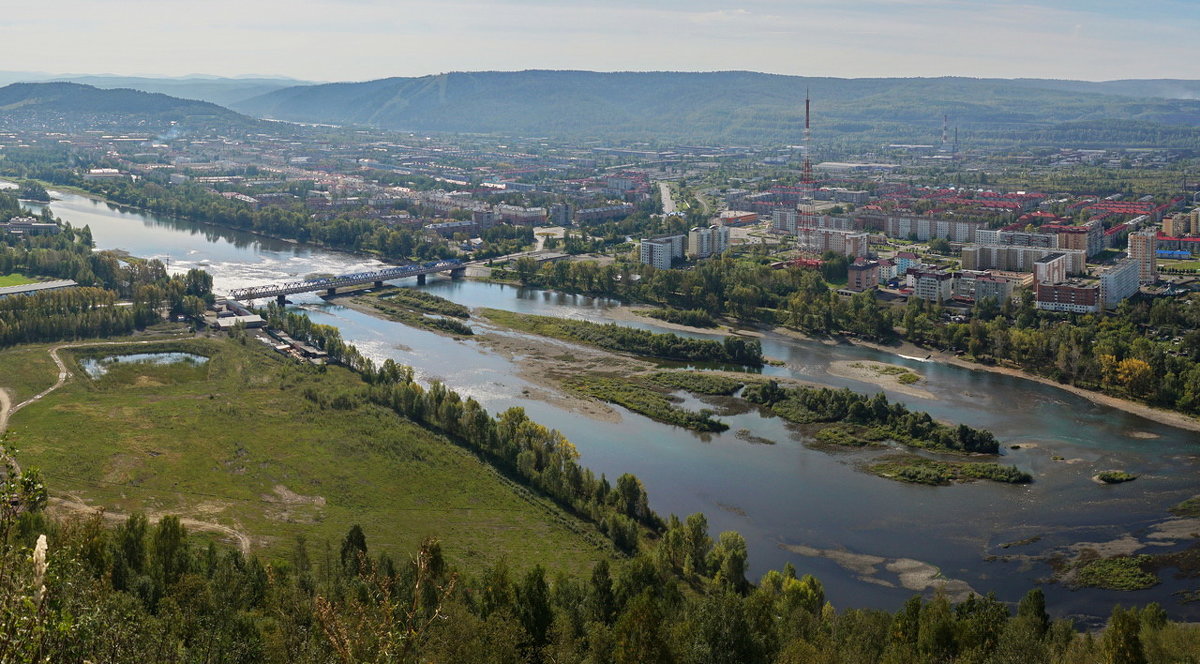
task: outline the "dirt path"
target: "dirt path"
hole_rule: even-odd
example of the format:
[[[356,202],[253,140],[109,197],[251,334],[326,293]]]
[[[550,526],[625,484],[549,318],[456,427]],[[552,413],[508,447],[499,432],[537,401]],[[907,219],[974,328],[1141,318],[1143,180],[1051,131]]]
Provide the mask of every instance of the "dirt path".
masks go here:
[[[107,521],[118,522],[126,520],[128,515],[116,512],[112,512],[86,504],[80,497],[68,493],[66,497],[53,497],[49,499],[50,508],[57,511],[87,516],[99,514]],[[239,549],[244,555],[250,552],[251,540],[248,535],[231,527],[211,522],[202,521],[186,517],[180,517],[179,522],[189,530],[213,533],[223,536],[236,543]],[[147,514],[148,522],[155,524],[168,514]]]
[[[72,375],[59,355],[59,351],[67,349],[107,346],[123,346],[159,343],[167,339],[154,339],[138,341],[93,342],[57,345],[51,348],[48,353],[58,369],[58,378],[52,386],[32,397],[14,406],[10,395],[6,389],[0,387],[0,437],[4,434],[11,416],[23,408],[42,399],[64,385]],[[179,523],[193,530],[220,534],[234,540],[243,554],[250,553],[251,541],[248,535],[231,527],[216,523],[181,517]],[[50,503],[52,507],[68,512],[90,514],[100,512],[106,520],[118,521],[126,519],[128,515],[90,506],[77,496],[69,495],[68,498],[52,497]],[[20,475],[21,469],[16,459],[9,457],[14,472]],[[156,522],[164,515],[149,515],[150,522]]]
[[[0,387],[0,437],[5,432],[12,407],[11,402],[11,398],[6,389]]]

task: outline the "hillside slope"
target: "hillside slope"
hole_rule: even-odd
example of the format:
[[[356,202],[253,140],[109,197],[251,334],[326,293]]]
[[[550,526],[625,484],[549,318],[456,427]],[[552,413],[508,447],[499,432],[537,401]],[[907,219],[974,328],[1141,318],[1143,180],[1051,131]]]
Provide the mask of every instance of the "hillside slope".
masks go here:
[[[0,88],[0,119],[9,124],[17,124],[30,121],[53,121],[58,124],[71,123],[117,126],[164,125],[169,123],[219,125],[247,125],[257,124],[255,120],[218,105],[207,102],[181,99],[163,94],[149,93],[128,89],[116,89],[106,90],[74,83],[56,82],[52,83],[16,83]]]
[[[298,80],[270,78],[236,78],[202,77],[167,78],[103,76],[46,77],[41,80],[76,83],[103,89],[129,89],[152,93],[160,93],[183,99],[204,101],[225,106],[285,88],[306,83]]]
[[[943,114],[964,132],[962,138],[979,143],[1003,141],[1122,143],[1192,144],[1200,134],[1200,102],[1188,100],[1144,99],[1047,88],[1043,85],[992,79],[940,78],[912,79],[847,79],[786,76],[748,72],[627,72],[537,71],[460,73],[285,88],[234,105],[235,109],[251,115],[284,120],[366,125],[401,130],[498,133],[619,140],[689,140],[709,142],[797,142],[801,136],[805,91],[813,95],[814,130],[822,140],[931,142],[940,138]]]

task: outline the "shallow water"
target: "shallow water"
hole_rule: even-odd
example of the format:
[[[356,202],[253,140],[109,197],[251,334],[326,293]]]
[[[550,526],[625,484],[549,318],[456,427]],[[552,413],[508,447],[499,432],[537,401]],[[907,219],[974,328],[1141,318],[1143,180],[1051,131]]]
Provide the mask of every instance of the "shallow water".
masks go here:
[[[157,352],[153,353],[142,353],[114,355],[98,358],[80,358],[79,363],[87,375],[92,378],[98,378],[108,373],[113,365],[122,364],[169,365],[167,364],[186,363],[194,366],[206,364],[210,358],[190,353],[180,352]]]
[[[519,405],[542,424],[561,430],[580,450],[584,464],[611,477],[631,471],[647,485],[652,507],[662,514],[705,511],[714,534],[727,529],[741,531],[750,545],[752,576],[788,562],[821,578],[834,604],[894,609],[911,594],[880,566],[872,577],[838,564],[830,556],[799,555],[784,545],[924,561],[981,592],[995,590],[1001,599],[1014,601],[1051,570],[1044,564],[987,560],[992,555],[1039,554],[1080,541],[1103,542],[1141,531],[1167,517],[1166,508],[1200,492],[1200,435],[1132,415],[1032,381],[909,358],[858,346],[832,345],[769,334],[762,339],[765,354],[784,361],[784,366],[763,368],[762,374],[791,377],[874,394],[880,386],[828,374],[830,362],[872,360],[907,366],[925,378],[919,385],[936,398],[923,400],[884,389],[889,397],[942,419],[991,429],[1005,444],[1003,461],[1033,472],[1036,482],[1022,487],[987,483],[941,487],[907,485],[874,477],[856,470],[862,453],[829,453],[806,448],[799,435],[780,420],[751,412],[723,417],[731,429],[721,434],[700,434],[658,423],[616,407],[622,421],[605,424],[524,395],[536,387],[517,376],[521,358],[510,359],[473,341],[455,339],[379,319],[308,294],[294,299],[316,322],[337,325],[346,339],[377,360],[388,358],[413,366],[421,380],[438,379],[495,411]],[[163,258],[176,273],[200,266],[212,272],[217,291],[295,278],[318,272],[345,273],[379,265],[376,261],[243,233],[150,216],[72,195],[56,194],[53,212],[76,226],[89,224],[99,247],[124,249],[134,255]],[[464,305],[602,321],[617,301],[469,281],[431,278],[426,290]],[[1056,614],[1107,615],[1113,603],[1159,601],[1176,617],[1200,620],[1200,605],[1179,605],[1171,593],[1200,586],[1196,580],[1175,580],[1168,569],[1160,586],[1136,594],[1046,587],[1051,608]],[[1107,468],[1122,468],[1141,476],[1137,481],[1117,486],[1097,486],[1089,477]],[[753,444],[737,438],[739,428],[776,442],[772,445]],[[998,545],[1037,535],[1043,539],[1034,544],[1002,550]],[[650,323],[622,323],[646,329],[662,329]],[[689,396],[688,407],[703,406]]]

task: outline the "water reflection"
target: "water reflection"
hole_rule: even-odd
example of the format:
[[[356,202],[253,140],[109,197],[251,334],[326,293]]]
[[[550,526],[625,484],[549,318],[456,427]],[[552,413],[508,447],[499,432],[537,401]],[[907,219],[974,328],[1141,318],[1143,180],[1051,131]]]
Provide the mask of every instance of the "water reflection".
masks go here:
[[[378,319],[309,294],[294,299],[316,322],[335,325],[368,356],[412,365],[422,380],[439,379],[493,411],[519,406],[544,425],[559,429],[576,444],[586,465],[613,478],[624,472],[636,473],[648,487],[653,507],[662,514],[706,512],[714,532],[738,529],[749,541],[753,574],[789,562],[820,577],[835,604],[896,608],[912,591],[847,567],[827,552],[841,550],[894,560],[915,559],[938,567],[945,575],[1013,602],[1049,570],[1044,564],[1021,560],[999,562],[991,556],[1041,553],[1080,541],[1106,541],[1143,529],[1167,516],[1166,507],[1200,492],[1198,435],[1104,406],[1054,388],[1018,378],[923,361],[858,346],[833,345],[772,334],[762,336],[764,352],[785,364],[763,368],[762,373],[886,395],[942,419],[992,429],[1005,444],[1003,460],[1034,473],[1033,485],[1013,486],[986,483],[936,488],[893,483],[859,472],[860,453],[831,454],[806,448],[801,431],[752,410],[724,416],[730,431],[704,437],[616,408],[620,422],[597,422],[554,403],[530,397],[547,388],[522,377],[523,364],[473,341],[458,340]],[[76,226],[90,225],[99,246],[169,260],[172,272],[202,265],[212,273],[217,290],[281,281],[317,272],[341,273],[377,267],[377,261],[177,220],[165,220],[66,194],[50,208]],[[468,307],[490,307],[605,322],[620,301],[437,277],[424,288]],[[1046,589],[1055,612],[1106,614],[1111,603],[1160,601],[1177,617],[1200,618],[1200,605],[1180,606],[1170,594],[1196,583],[1172,579],[1168,569],[1160,586],[1133,594],[1073,592],[1054,585]],[[933,398],[920,398],[828,372],[833,362],[873,360],[909,367],[923,376],[922,388]],[[1089,477],[1103,468],[1123,468],[1140,475],[1138,481],[1115,487],[1096,486]],[[1007,551],[999,545],[1037,536],[1038,544]],[[753,444],[737,437],[740,428],[776,444]],[[646,321],[621,323],[658,332],[667,328]],[[688,336],[710,339],[719,335],[688,332]]]

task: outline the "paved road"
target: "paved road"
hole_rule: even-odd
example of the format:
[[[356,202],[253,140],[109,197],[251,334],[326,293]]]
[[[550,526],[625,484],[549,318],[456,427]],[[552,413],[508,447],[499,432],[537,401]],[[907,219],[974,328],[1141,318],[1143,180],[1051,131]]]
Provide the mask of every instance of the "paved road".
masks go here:
[[[660,181],[658,184],[661,196],[664,214],[671,214],[677,212],[677,206],[674,200],[668,183],[664,181]]]

